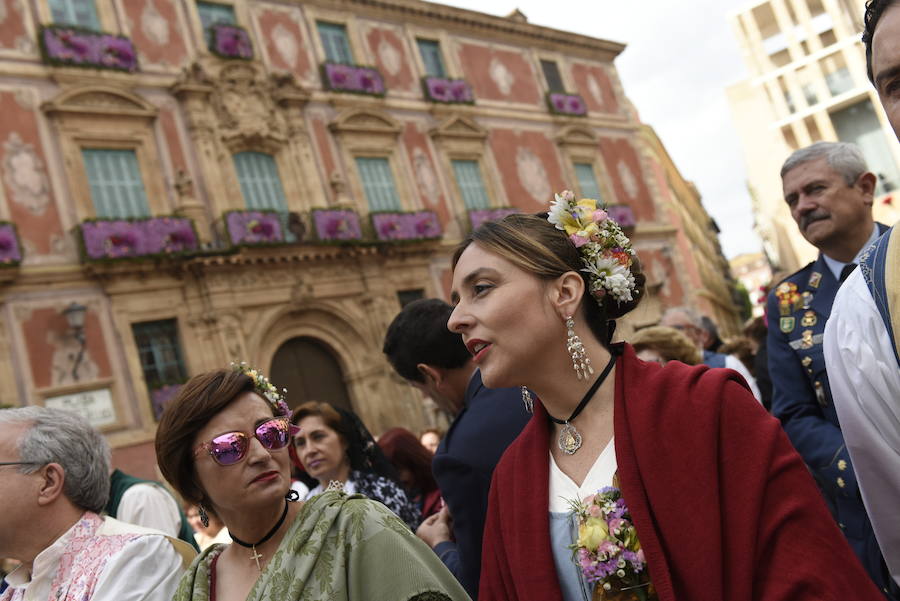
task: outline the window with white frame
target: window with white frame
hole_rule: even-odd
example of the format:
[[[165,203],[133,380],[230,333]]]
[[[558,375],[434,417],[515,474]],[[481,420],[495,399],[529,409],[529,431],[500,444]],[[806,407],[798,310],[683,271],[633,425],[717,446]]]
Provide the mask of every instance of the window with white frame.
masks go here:
[[[451,161],[455,179],[466,208],[470,210],[475,209],[485,209],[490,207],[490,201],[483,180],[479,163],[475,160],[467,160],[457,159]]]
[[[345,25],[323,22],[317,22],[317,28],[324,51],[328,62],[349,64],[353,64],[353,57]]]
[[[598,200],[602,200],[601,193],[592,164],[588,163],[579,163],[575,162],[574,166],[580,192],[582,197]]]
[[[400,202],[390,165],[389,159],[380,157],[356,157],[356,162],[361,181],[370,211],[386,211],[401,210]]]
[[[446,77],[446,71],[444,65],[439,42],[432,40],[416,39],[421,58],[425,67],[425,74],[428,76],[441,78]]]
[[[151,215],[137,157],[135,151],[130,149],[85,149],[81,150],[96,218],[124,218],[147,217]]]
[[[97,31],[101,29],[94,0],[49,0],[49,5],[53,24],[74,25]]]
[[[269,154],[253,151],[237,152],[233,158],[243,198],[248,209],[264,209],[287,212],[287,206],[283,188],[277,165],[274,158]]]

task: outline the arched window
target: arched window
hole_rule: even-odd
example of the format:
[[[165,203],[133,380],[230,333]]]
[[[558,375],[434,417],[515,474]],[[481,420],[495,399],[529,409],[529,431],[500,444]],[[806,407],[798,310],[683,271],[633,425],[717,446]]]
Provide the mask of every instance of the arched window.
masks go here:
[[[271,155],[253,151],[246,151],[233,155],[238,178],[245,204],[248,209],[268,209],[283,212],[288,212],[284,193],[276,162]]]

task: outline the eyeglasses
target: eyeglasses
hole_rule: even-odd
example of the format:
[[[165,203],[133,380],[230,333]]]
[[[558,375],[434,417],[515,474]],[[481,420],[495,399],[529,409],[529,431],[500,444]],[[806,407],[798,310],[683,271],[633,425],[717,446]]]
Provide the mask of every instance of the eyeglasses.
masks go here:
[[[42,463],[40,462],[22,461],[19,461],[15,462],[0,462],[0,466],[15,465],[42,465]]]
[[[240,431],[235,431],[222,434],[209,441],[198,446],[195,453],[204,448],[218,465],[225,466],[236,464],[246,456],[250,443],[250,436]],[[299,432],[299,428],[290,424],[288,416],[280,416],[268,420],[256,426],[252,435],[261,443],[263,447],[270,451],[284,448],[289,442],[292,435]]]

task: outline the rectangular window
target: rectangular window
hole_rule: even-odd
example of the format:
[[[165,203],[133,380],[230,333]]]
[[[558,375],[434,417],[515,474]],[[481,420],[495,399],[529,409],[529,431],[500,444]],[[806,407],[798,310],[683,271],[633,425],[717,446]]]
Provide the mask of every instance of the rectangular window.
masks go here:
[[[437,41],[417,39],[418,46],[425,68],[426,75],[434,77],[446,77],[446,73],[443,62],[439,44]]]
[[[548,88],[549,92],[565,92],[560,72],[557,64],[555,61],[541,60],[540,63]]]
[[[234,161],[241,190],[247,209],[268,209],[283,212],[287,212],[286,200],[276,162],[272,156],[264,153],[250,151],[234,154]]]
[[[356,157],[356,162],[370,211],[387,211],[402,210],[388,159],[384,158]]]
[[[211,26],[215,24],[220,24],[237,25],[237,22],[233,6],[225,4],[221,4],[209,2],[198,1],[196,4],[198,13],[201,23],[208,49],[212,44],[212,37]]]
[[[327,61],[337,63],[353,64],[353,58],[346,29],[344,25],[321,22],[317,22],[317,27],[325,53]]]
[[[155,392],[168,386],[181,384],[187,380],[187,372],[180,346],[176,319],[137,323],[131,326],[138,352],[142,370],[158,418],[162,408],[157,406]]]
[[[150,212],[135,150],[91,149],[82,149],[82,154],[96,216],[100,218],[121,218],[150,217]]]
[[[467,209],[485,209],[490,207],[490,201],[486,191],[478,162],[474,160],[452,160],[452,165],[456,182]]]
[[[97,31],[101,30],[94,0],[49,0],[52,20],[54,24],[71,25],[75,25]]]
[[[592,164],[588,163],[575,163],[574,165],[580,191],[582,197],[597,200],[602,200],[600,191]]]

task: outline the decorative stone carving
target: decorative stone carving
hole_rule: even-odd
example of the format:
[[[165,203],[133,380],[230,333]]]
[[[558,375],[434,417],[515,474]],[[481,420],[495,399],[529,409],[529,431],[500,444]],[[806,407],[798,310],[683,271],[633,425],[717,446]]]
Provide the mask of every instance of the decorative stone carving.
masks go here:
[[[525,190],[538,202],[545,202],[551,197],[552,193],[547,173],[540,159],[530,150],[523,147],[519,147],[516,157],[517,174]]]
[[[390,75],[395,76],[399,73],[402,67],[402,58],[398,50],[390,43],[386,40],[382,39],[378,47],[378,55],[384,68]]]
[[[470,118],[457,115],[453,115],[431,131],[430,135],[434,138],[438,139],[443,138],[462,138],[483,141],[488,137],[488,131]]]
[[[276,50],[288,66],[292,69],[296,68],[298,60],[299,44],[294,34],[280,23],[272,29],[271,36]]]
[[[489,67],[489,74],[491,78],[497,86],[501,93],[505,95],[509,95],[515,81],[515,77],[504,64],[504,63],[496,58],[493,58]]]
[[[634,200],[639,192],[638,183],[635,175],[630,167],[624,160],[620,160],[617,166],[617,170],[625,191],[630,200]]]
[[[25,207],[34,215],[43,215],[50,201],[49,182],[44,165],[32,144],[26,144],[17,132],[13,131],[9,135],[4,144],[3,169],[4,180],[11,192],[13,201]]]
[[[280,144],[284,142],[285,123],[282,115],[276,109],[272,96],[272,88],[255,67],[249,64],[235,63],[223,67],[216,82],[216,92],[212,96],[212,101],[216,111],[224,140],[242,139],[245,144],[264,141],[274,141]]]
[[[348,196],[346,188],[346,183],[340,172],[334,170],[330,177],[330,184],[333,194],[333,202],[335,206],[352,206],[352,199]]]
[[[153,41],[158,45],[163,46],[169,43],[169,26],[167,21],[160,13],[155,4],[155,0],[147,0],[141,15],[141,30],[147,38]]]
[[[417,147],[412,151],[412,162],[417,183],[425,199],[430,206],[435,207],[439,201],[440,193],[440,185],[435,172],[428,157],[421,148]]]
[[[588,75],[587,79],[587,83],[588,89],[591,94],[595,100],[598,104],[603,105],[603,98],[601,89],[596,79],[593,75]]]

